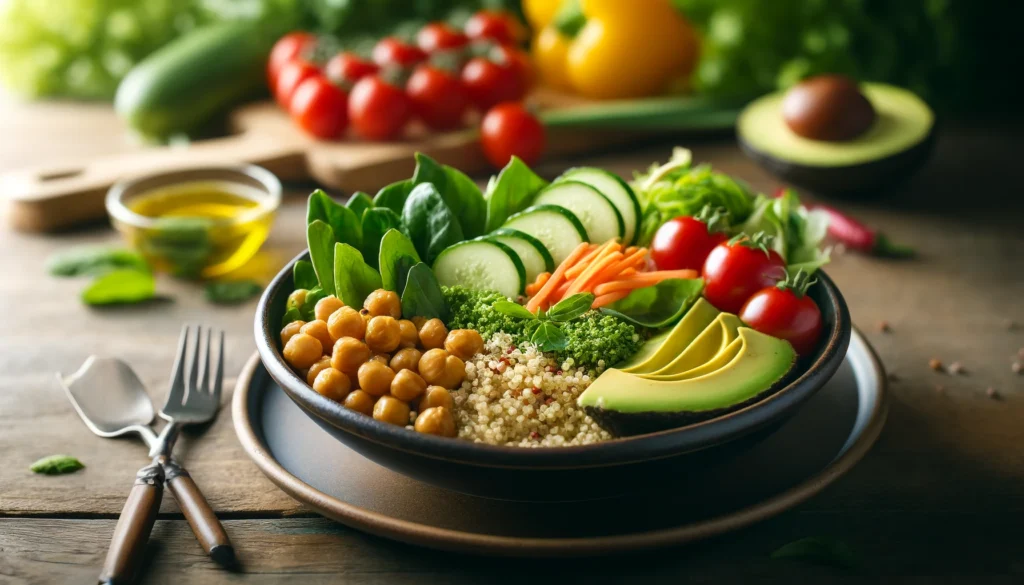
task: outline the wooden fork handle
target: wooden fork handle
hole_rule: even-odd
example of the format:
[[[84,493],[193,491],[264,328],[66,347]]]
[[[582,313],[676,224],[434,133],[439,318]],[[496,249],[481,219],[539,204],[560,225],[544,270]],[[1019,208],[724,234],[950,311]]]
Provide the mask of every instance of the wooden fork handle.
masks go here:
[[[215,563],[225,567],[232,567],[236,560],[232,545],[223,527],[205,498],[188,472],[172,459],[164,461],[164,469],[166,476],[165,485],[174,497],[202,547]]]
[[[155,461],[139,470],[134,484],[115,527],[110,547],[99,578],[100,585],[119,585],[131,583],[135,580],[152,529],[155,523],[163,492],[164,472],[160,464]]]

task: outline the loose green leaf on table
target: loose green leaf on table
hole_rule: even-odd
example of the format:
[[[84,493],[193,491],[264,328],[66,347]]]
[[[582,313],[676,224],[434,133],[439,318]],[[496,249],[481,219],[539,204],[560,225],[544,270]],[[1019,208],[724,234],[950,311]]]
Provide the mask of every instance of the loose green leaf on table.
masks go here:
[[[599,309],[603,313],[613,315],[640,326],[657,329],[672,325],[681,318],[701,294],[704,284],[703,279],[666,279],[653,286],[636,289],[626,297]]]
[[[374,267],[379,268],[380,245],[383,237],[389,230],[401,227],[402,221],[399,214],[386,207],[374,207],[364,211],[362,218],[363,241],[361,249],[364,259]]]
[[[454,212],[464,235],[469,239],[485,233],[487,218],[487,206],[479,187],[465,174],[449,166],[440,164],[431,158],[421,153],[415,153],[417,164],[412,180],[414,186],[429,183],[435,187],[448,208]]]
[[[357,218],[361,218],[365,210],[374,206],[373,201],[366,193],[359,191],[350,196],[345,206],[354,212],[354,213]]]
[[[449,308],[441,288],[433,272],[427,264],[421,262],[415,265],[409,270],[401,297],[402,311],[403,316],[407,319],[417,316],[428,318],[438,318],[447,323],[450,315]]]
[[[373,206],[388,208],[397,214],[401,214],[404,207],[405,202],[415,185],[411,179],[407,179],[393,183],[382,188],[373,198]]]
[[[443,199],[435,186],[429,183],[423,183],[415,187],[406,200],[402,215],[403,224],[420,257],[430,264],[446,248],[465,239],[459,220]]]
[[[337,296],[347,305],[351,307],[361,307],[363,302],[370,293],[382,287],[380,274],[365,262],[362,255],[356,248],[344,243],[337,243],[335,247],[334,260],[334,277]]]
[[[47,262],[47,268],[49,273],[54,276],[64,276],[99,275],[114,269],[129,268],[144,271],[150,270],[147,263],[141,255],[131,250],[106,246],[89,246],[74,248],[54,254]]]
[[[44,457],[36,461],[30,466],[30,470],[35,473],[49,475],[54,475],[72,473],[85,467],[78,459],[72,456],[63,454]]]
[[[564,349],[568,346],[568,338],[564,331],[552,322],[545,321],[540,323],[531,336],[531,343],[535,344],[540,351],[560,351]]]
[[[557,322],[562,322],[569,321],[576,318],[590,310],[595,297],[592,293],[583,292],[572,295],[560,301],[550,308],[547,313],[547,317],[551,320]]]
[[[849,569],[855,568],[860,564],[857,555],[846,543],[831,537],[807,537],[784,545],[776,550],[771,555],[771,559],[792,559]]]
[[[354,247],[359,248],[362,242],[362,231],[359,216],[351,209],[337,202],[327,195],[324,191],[317,189],[309,197],[307,207],[307,225],[318,219],[328,224],[333,230],[335,241],[346,243]]]
[[[293,283],[295,289],[311,289],[315,287],[319,284],[313,265],[309,262],[304,260],[300,260],[295,263],[293,270]]]
[[[233,281],[215,281],[207,283],[205,287],[205,295],[208,301],[217,304],[236,304],[244,302],[259,295],[263,289],[263,285],[251,280],[235,280]]]
[[[492,177],[488,184],[484,197],[486,204],[486,231],[490,232],[501,227],[510,216],[528,207],[537,193],[549,183],[538,176],[518,157],[513,156],[509,162],[496,177]]]
[[[399,293],[405,289],[407,274],[412,267],[422,261],[411,241],[407,236],[397,229],[392,228],[385,233],[381,241],[379,256],[379,266],[382,284],[385,289]]]
[[[107,273],[93,281],[81,294],[82,301],[90,305],[105,305],[138,303],[152,299],[155,294],[155,281],[152,273],[131,269],[119,269]]]
[[[310,260],[318,280],[321,289],[332,292],[336,290],[334,279],[334,264],[335,236],[331,227],[325,222],[319,219],[311,222],[307,227],[307,240],[310,256]]]
[[[495,302],[492,307],[495,311],[504,315],[515,318],[532,320],[538,318],[538,316],[531,312],[523,306],[512,301],[503,300]]]

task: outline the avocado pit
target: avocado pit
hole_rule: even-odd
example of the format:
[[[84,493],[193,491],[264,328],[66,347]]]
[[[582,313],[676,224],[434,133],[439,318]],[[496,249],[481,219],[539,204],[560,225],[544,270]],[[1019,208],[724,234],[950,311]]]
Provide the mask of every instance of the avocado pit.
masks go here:
[[[787,92],[782,102],[782,115],[789,128],[798,135],[812,140],[827,141],[847,141],[861,136],[872,126],[877,116],[874,106],[860,90],[857,84],[849,78],[841,75],[822,75],[802,81]]]

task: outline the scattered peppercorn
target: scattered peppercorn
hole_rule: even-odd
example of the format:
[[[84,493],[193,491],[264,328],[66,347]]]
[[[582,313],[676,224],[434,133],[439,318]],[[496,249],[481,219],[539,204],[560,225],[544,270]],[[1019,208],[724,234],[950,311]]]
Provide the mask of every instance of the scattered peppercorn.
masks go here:
[[[960,375],[965,373],[965,370],[960,362],[954,362],[949,365],[947,370],[949,374],[954,375]]]
[[[999,392],[993,387],[988,387],[986,390],[986,395],[990,398],[994,400],[1000,400],[1001,396]]]
[[[892,330],[890,324],[884,320],[878,323],[878,330],[883,333],[890,333]]]
[[[894,372],[889,372],[888,375],[888,379],[893,382],[901,380],[900,379],[900,377]]]
[[[935,371],[943,371],[943,366],[942,361],[936,358],[930,359],[928,364],[931,369]]]
[[[1022,362],[1016,361],[1014,361],[1011,366],[1011,370],[1015,373],[1020,374],[1024,368],[1021,363]]]

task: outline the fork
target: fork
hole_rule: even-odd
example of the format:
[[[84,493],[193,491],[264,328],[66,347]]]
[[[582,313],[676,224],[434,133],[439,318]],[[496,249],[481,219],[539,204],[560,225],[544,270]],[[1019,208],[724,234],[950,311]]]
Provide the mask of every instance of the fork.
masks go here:
[[[190,326],[185,325],[181,333],[167,400],[160,414],[168,421],[149,453],[154,461],[138,471],[135,483],[118,520],[100,579],[101,584],[118,584],[130,582],[134,578],[158,512],[164,485],[170,489],[203,548],[214,561],[223,566],[233,565],[235,558],[233,548],[225,531],[191,477],[171,455],[182,426],[207,422],[213,418],[219,408],[223,379],[224,339],[223,332],[218,333],[217,370],[215,375],[210,371],[210,354],[212,350],[212,331],[207,328],[205,349],[201,350],[202,327],[197,325],[193,354],[187,379],[185,373]]]

